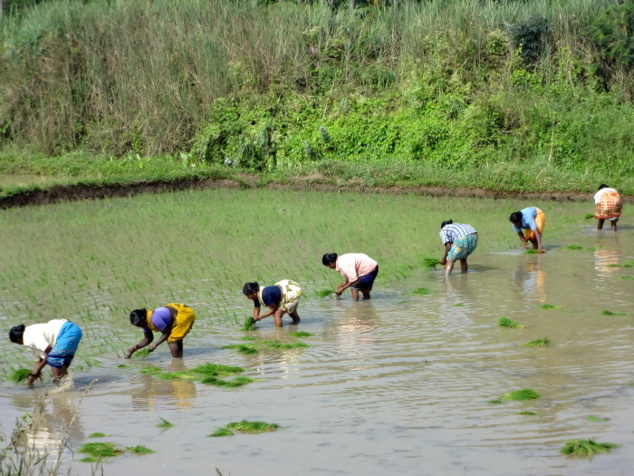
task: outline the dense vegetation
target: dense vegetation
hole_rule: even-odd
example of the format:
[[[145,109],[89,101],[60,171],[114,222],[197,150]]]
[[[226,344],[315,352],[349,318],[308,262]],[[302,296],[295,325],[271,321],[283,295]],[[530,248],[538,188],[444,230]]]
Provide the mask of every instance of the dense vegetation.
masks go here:
[[[314,2],[123,0],[66,1],[50,0],[2,17],[0,53],[0,171],[59,172],[55,167],[42,167],[31,155],[62,157],[70,155],[85,164],[93,158],[162,157],[182,168],[213,165],[260,172],[348,177],[360,176],[370,184],[375,170],[385,183],[412,180],[420,184],[434,184],[453,174],[464,177],[462,185],[504,188],[594,190],[598,180],[634,193],[634,72],[634,1],[558,0],[493,1],[475,0],[356,2],[363,7],[349,8],[350,2]]]

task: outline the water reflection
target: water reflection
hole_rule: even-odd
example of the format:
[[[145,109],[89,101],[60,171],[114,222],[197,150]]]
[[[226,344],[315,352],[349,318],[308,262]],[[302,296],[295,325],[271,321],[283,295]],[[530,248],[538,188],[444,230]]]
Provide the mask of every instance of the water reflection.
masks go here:
[[[473,328],[473,309],[474,299],[469,284],[472,278],[467,274],[460,274],[446,277],[444,281],[445,287],[445,297],[441,302],[439,310],[440,314],[440,325],[442,330],[449,333],[467,333],[469,329]]]
[[[185,409],[191,407],[196,396],[196,386],[193,381],[184,379],[168,380],[161,379],[150,375],[143,375],[141,384],[132,394],[132,404],[134,408],[141,409],[170,410],[176,408],[181,408]],[[168,372],[176,372],[189,370],[185,363],[185,359],[172,359]]]
[[[619,233],[613,233],[607,236],[604,233],[597,237],[596,245],[594,251],[595,269],[599,277],[610,277],[617,270],[621,257],[619,245]]]
[[[516,288],[521,290],[522,294],[526,301],[535,301],[543,303],[547,302],[547,296],[545,283],[546,278],[543,266],[544,255],[540,254],[527,255],[518,261],[518,267],[513,273],[513,278]]]

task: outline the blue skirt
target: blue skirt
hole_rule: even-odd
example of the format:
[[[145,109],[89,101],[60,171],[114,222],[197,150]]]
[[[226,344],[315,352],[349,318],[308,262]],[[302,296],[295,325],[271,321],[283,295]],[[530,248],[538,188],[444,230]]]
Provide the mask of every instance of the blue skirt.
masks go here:
[[[71,322],[66,322],[62,327],[57,337],[56,342],[54,347],[48,355],[47,362],[51,367],[60,368],[64,366],[64,365],[69,366],[73,359],[83,334],[79,326]]]

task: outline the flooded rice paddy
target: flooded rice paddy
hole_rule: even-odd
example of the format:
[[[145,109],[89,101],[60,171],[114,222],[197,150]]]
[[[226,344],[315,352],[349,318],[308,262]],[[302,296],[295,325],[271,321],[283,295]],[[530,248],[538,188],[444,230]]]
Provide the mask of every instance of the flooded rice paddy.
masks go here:
[[[41,422],[32,442],[54,451],[74,415],[63,468],[71,474],[90,475],[95,467],[75,451],[86,442],[111,442],[122,448],[143,445],[157,453],[147,455],[123,454],[104,461],[103,474],[132,474],[315,475],[454,474],[459,475],[630,474],[634,458],[634,374],[632,344],[634,329],[634,228],[626,205],[619,232],[599,231],[583,215],[593,211],[592,203],[527,203],[497,200],[447,199],[407,196],[214,190],[6,210],[0,216],[0,317],[3,329],[63,317],[79,323],[85,334],[72,367],[73,387],[56,389],[48,378],[30,390],[7,380],[12,370],[30,364],[28,352],[5,339],[0,346],[5,379],[0,384],[0,431],[9,436],[18,417],[33,410],[37,396],[48,390]],[[163,305],[174,300],[194,307],[199,318],[185,342],[185,358],[172,361],[165,343],[146,359],[123,360],[124,351],[143,337],[127,322],[130,309]],[[267,285],[285,278],[295,279],[304,287],[299,324],[275,328],[271,318],[261,321],[253,332],[240,329],[251,308],[241,292],[243,282],[255,280]],[[317,291],[335,287],[341,276],[321,265],[322,253],[366,252],[382,266],[371,301],[352,302],[349,293],[339,300],[317,297]],[[424,257],[442,257],[439,224],[448,219],[473,225],[480,234],[480,248],[469,258],[471,272],[445,278],[442,271],[423,268]],[[209,362],[242,367],[255,382],[236,388],[223,388],[188,380],[165,380],[140,372],[150,364],[174,372]],[[525,254],[507,219],[510,213],[531,204],[546,212],[545,255]],[[559,454],[567,440],[579,438],[620,444],[609,453],[589,459]],[[213,438],[207,436],[229,423],[245,420],[280,424],[276,432]],[[226,346],[274,339],[284,343],[305,342],[309,347],[284,349],[259,346],[259,353],[246,355]],[[518,389],[534,389],[541,398],[512,402],[501,397]],[[502,316],[524,325],[514,329],[497,325]],[[526,347],[526,342],[547,337],[547,347]],[[163,418],[174,426],[159,428]]]

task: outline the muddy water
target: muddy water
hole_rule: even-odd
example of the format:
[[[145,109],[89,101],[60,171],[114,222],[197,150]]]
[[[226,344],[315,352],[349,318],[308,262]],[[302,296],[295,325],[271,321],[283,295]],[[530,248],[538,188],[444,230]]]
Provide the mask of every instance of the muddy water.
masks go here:
[[[300,339],[311,347],[287,350],[266,350],[254,355],[243,355],[223,345],[241,343],[244,333],[231,326],[216,326],[211,334],[187,337],[185,359],[172,362],[164,348],[144,360],[131,360],[128,367],[120,367],[121,359],[104,359],[102,366],[74,372],[74,388],[54,391],[48,397],[35,443],[54,448],[61,428],[76,414],[81,415],[69,433],[71,449],[89,441],[110,441],[123,448],[142,444],[158,453],[146,456],[125,455],[110,459],[104,466],[104,474],[201,474],[215,474],[215,467],[224,475],[316,475],[453,474],[460,475],[631,474],[634,457],[634,359],[631,347],[634,330],[634,268],[618,266],[634,259],[634,228],[624,223],[618,233],[598,232],[585,224],[570,228],[570,234],[546,241],[547,255],[528,255],[516,250],[477,253],[471,259],[471,273],[445,278],[442,272],[417,270],[411,278],[385,283],[379,277],[372,301],[351,302],[349,295],[340,300],[311,297],[300,305],[301,324],[277,329],[265,321],[249,335],[258,339],[298,340],[289,333],[302,330],[314,335]],[[223,389],[189,381],[166,381],[138,373],[148,363],[172,370],[194,367],[205,362],[242,366],[257,381],[237,389]],[[32,410],[34,397],[42,388],[31,391],[5,383],[0,387],[0,421],[6,434],[16,417]],[[623,445],[610,453],[590,459],[563,457],[559,452],[566,441],[575,437]],[[276,423],[284,427],[274,433],[208,438],[215,429],[243,419]],[[510,391],[529,387],[541,394],[541,399],[525,402],[489,403]],[[91,465],[77,461],[82,455],[64,452],[72,474],[91,474]],[[519,329],[500,328],[497,323],[503,315],[525,325]],[[547,348],[528,348],[524,343],[545,336],[552,343]],[[160,417],[174,424],[173,428],[159,429]],[[98,380],[82,400],[83,391],[93,379]],[[609,420],[598,422],[586,420],[590,414]],[[108,438],[89,438],[93,432],[107,433]],[[248,305],[239,300],[235,305],[243,314]],[[411,292],[422,287],[430,290],[426,296]],[[583,248],[574,250],[564,248],[572,243]]]

